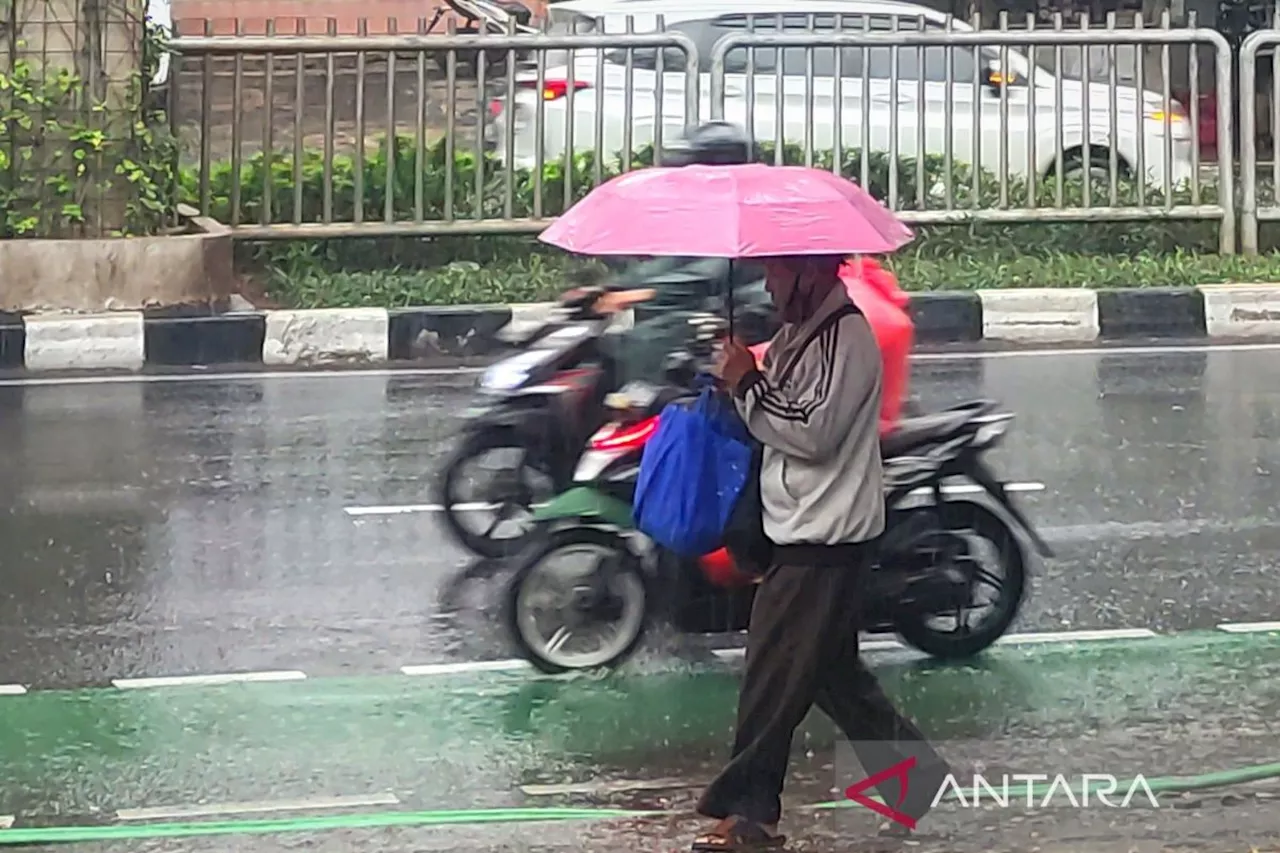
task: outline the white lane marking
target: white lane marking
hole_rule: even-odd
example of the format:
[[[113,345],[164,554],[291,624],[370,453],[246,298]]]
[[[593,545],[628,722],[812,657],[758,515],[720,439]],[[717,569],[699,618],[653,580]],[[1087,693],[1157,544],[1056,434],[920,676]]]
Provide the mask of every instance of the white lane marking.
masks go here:
[[[302,671],[261,671],[257,672],[229,673],[216,674],[113,679],[112,684],[119,689],[143,689],[178,686],[210,686],[241,683],[279,682],[304,680],[308,677]]]
[[[414,376],[439,377],[463,374],[483,373],[483,367],[436,368],[404,368],[377,369],[326,369],[308,370],[216,373],[142,374],[94,376],[21,378],[0,379],[0,387],[37,387],[42,386],[147,383],[214,382],[271,379],[316,379],[361,377],[380,378]]]
[[[427,676],[444,675],[477,672],[508,672],[525,671],[531,669],[531,665],[526,661],[519,659],[481,661],[417,665],[409,665],[401,667],[401,672],[406,675],[413,676]]]
[[[24,695],[27,691],[23,685],[17,684],[0,684],[0,696]]]
[[[1109,629],[1054,632],[1042,632],[1019,634],[1009,634],[997,640],[997,645],[1017,645],[1084,642],[1131,639],[1132,640],[1158,638],[1159,634],[1149,629]]]
[[[403,504],[401,505],[381,505],[345,507],[344,512],[349,516],[354,517],[443,512],[444,506],[439,504]],[[1037,482],[1016,482],[1005,485],[1006,490],[1011,493],[1026,493],[1045,491],[1045,484]],[[954,495],[979,494],[985,490],[973,483],[943,486],[943,494]],[[475,502],[457,504],[458,511],[481,511],[494,509],[497,505]],[[927,487],[914,491],[913,495],[926,496],[930,493]]]
[[[442,512],[443,506],[439,504],[406,504],[404,505],[380,505],[356,507],[345,507],[343,512],[353,517],[418,513],[429,512]],[[459,511],[478,511],[492,508],[492,504],[478,503],[460,503],[457,507]]]
[[[360,376],[368,377],[473,375],[483,373],[487,366],[478,367],[426,368],[333,369],[220,373],[140,374],[97,376],[20,378],[0,379],[0,387],[182,382],[202,382],[302,378],[334,378]],[[1117,346],[1105,347],[1028,349],[988,351],[968,351],[917,353],[911,355],[911,360],[925,362],[982,359],[1000,359],[1051,356],[1090,356],[1128,354],[1145,356],[1184,352],[1262,352],[1280,349],[1280,343],[1205,344],[1163,345],[1132,347]]]
[[[1057,643],[1088,642],[1128,639],[1149,639],[1159,637],[1156,633],[1147,629],[1108,629],[1104,630],[1082,630],[1078,631],[1008,634],[996,641],[996,645],[1039,645]],[[859,649],[866,652],[889,651],[900,650],[909,648],[897,640],[888,638],[863,641],[859,643]],[[737,659],[744,656],[745,650],[740,648],[713,650],[715,655],[726,660]]]
[[[553,796],[573,794],[593,794],[600,795],[627,792],[644,791],[661,791],[694,787],[689,779],[665,778],[653,780],[622,780],[600,783],[572,783],[524,785],[520,786],[521,792],[528,796]]]
[[[400,805],[401,801],[390,792],[380,794],[325,797],[291,800],[218,803],[152,807],[120,810],[116,811],[116,819],[123,821],[136,821],[190,818],[293,811],[303,811]]]
[[[11,828],[16,820],[15,816],[9,815],[0,815],[0,830]]]
[[[1269,622],[1235,623],[1222,623],[1217,626],[1217,629],[1224,632],[1236,634],[1249,633],[1280,632],[1280,621],[1273,621]]]
[[[873,639],[859,641],[859,650],[865,652],[890,651],[904,648],[899,641],[892,639]],[[737,660],[745,657],[745,648],[737,647],[738,648],[720,649],[711,650],[713,654],[723,660]]]
[[[1148,629],[1099,629],[1055,632],[1014,633],[998,639],[996,645],[1040,645],[1058,643],[1093,642],[1112,640],[1135,640],[1159,638],[1159,634]],[[426,676],[460,674],[476,672],[505,672],[526,671],[532,668],[526,661],[518,659],[497,660],[404,666],[400,669],[404,674]],[[859,642],[860,650],[869,652],[892,651],[907,648],[899,641],[882,634]],[[721,660],[734,660],[742,658],[746,653],[743,647],[710,650]]]
[[[1222,343],[1224,344],[1159,345],[1127,347],[1123,346],[1071,348],[1053,348],[1018,350],[972,351],[918,353],[911,355],[912,360],[925,362],[934,361],[1013,358],[1026,357],[1119,355],[1128,354],[1144,356],[1178,353],[1209,352],[1240,352],[1271,351],[1280,349],[1280,343]]]

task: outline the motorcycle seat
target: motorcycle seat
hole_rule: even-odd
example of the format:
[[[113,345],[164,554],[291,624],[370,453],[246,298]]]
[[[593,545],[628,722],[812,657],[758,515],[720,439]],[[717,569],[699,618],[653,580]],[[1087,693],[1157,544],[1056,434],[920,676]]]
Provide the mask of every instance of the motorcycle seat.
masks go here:
[[[904,455],[926,444],[945,440],[959,433],[978,416],[995,405],[989,401],[973,401],[940,412],[902,419],[894,430],[881,439],[882,457],[889,458]]]

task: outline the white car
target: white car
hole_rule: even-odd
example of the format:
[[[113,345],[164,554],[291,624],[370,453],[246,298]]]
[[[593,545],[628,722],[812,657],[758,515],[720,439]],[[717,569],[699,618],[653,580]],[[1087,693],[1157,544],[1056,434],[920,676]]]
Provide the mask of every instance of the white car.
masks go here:
[[[1163,95],[1123,83],[1111,88],[1097,58],[1107,55],[1106,47],[1090,49],[1089,115],[1086,121],[1081,49],[1074,48],[1076,72],[1062,78],[1060,109],[1055,109],[1057,82],[1051,69],[1052,47],[1039,47],[1034,74],[1025,54],[1008,47],[1008,72],[999,75],[1000,47],[953,47],[951,82],[947,83],[945,47],[898,48],[898,91],[890,92],[890,48],[841,48],[842,105],[837,119],[835,48],[789,48],[782,50],[782,136],[787,142],[804,144],[806,124],[814,151],[833,149],[836,121],[840,120],[844,150],[861,147],[865,120],[872,151],[889,152],[896,123],[896,147],[901,158],[919,155],[919,127],[924,129],[923,154],[946,155],[947,112],[951,114],[952,159],[959,164],[975,162],[974,112],[980,112],[980,163],[997,175],[1005,161],[1010,175],[1027,175],[1033,162],[1038,176],[1052,175],[1056,167],[1055,139],[1060,111],[1065,173],[1109,173],[1112,148],[1122,173],[1137,174],[1140,163],[1152,187],[1177,186],[1191,179],[1193,133],[1184,109],[1172,100],[1166,114]],[[700,69],[700,122],[712,118],[710,68],[715,43],[725,34],[745,32],[749,15],[758,31],[775,31],[780,14],[784,32],[828,31],[861,31],[869,17],[872,30],[917,30],[922,19],[927,30],[973,31],[971,26],[927,7],[889,0],[570,0],[550,7],[553,31],[622,33],[631,15],[635,32],[656,32],[659,15],[667,30],[685,33],[698,45]],[[610,161],[623,149],[628,116],[633,150],[652,142],[659,122],[666,140],[678,138],[686,129],[684,55],[678,48],[664,51],[661,112],[658,116],[656,48],[632,49],[633,80],[627,91],[624,49],[604,50],[603,76],[598,75],[596,50],[575,50],[573,150],[578,153],[600,149]],[[543,163],[561,158],[568,146],[568,55],[557,51],[548,59],[542,92],[536,92],[535,73],[522,70],[512,118],[514,165],[532,169],[541,147]],[[776,49],[756,48],[753,71],[754,137],[762,142],[776,140],[777,100]],[[747,127],[746,49],[731,51],[726,62],[724,120]],[[508,103],[501,96],[491,104],[486,137],[499,159],[507,156]],[[1036,86],[1034,120],[1029,120],[1029,80]],[[812,56],[812,92],[807,90],[807,54]],[[1003,98],[991,78],[1010,80]],[[542,133],[537,133],[536,110],[540,99],[543,112]],[[1131,69],[1135,49],[1118,47]],[[869,103],[863,104],[863,75],[869,75]],[[1121,59],[1118,80],[1131,75]],[[1001,125],[1002,100],[1007,101],[1007,123]],[[1114,99],[1117,114],[1113,133],[1110,111]],[[1088,126],[1089,163],[1083,153]]]
[[[167,50],[160,55],[156,71],[150,85],[152,104],[155,108],[163,108],[168,102],[168,92],[171,57]],[[168,33],[172,32],[173,25],[170,0],[148,0],[146,18],[147,23],[163,28]]]

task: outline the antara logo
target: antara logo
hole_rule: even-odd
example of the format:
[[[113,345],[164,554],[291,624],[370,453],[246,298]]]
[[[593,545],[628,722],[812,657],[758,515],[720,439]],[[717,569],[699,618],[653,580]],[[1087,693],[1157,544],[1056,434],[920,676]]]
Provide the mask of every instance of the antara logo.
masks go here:
[[[1030,810],[1057,807],[1087,808],[1096,804],[1108,808],[1129,808],[1140,793],[1151,808],[1159,808],[1159,802],[1144,776],[1121,782],[1112,774],[1085,774],[1074,784],[1063,774],[1006,774],[996,777],[974,774],[964,783],[954,774],[947,774],[932,798],[931,809],[946,800],[956,801],[964,808],[991,806],[1006,808],[1021,803]],[[900,810],[910,790],[910,776],[917,763],[916,757],[911,757],[848,787],[844,792],[847,798],[894,822],[911,829],[916,829],[917,819]],[[897,802],[891,805],[874,798],[867,792],[894,778],[899,782]],[[1116,801],[1115,797],[1122,792],[1122,798]]]

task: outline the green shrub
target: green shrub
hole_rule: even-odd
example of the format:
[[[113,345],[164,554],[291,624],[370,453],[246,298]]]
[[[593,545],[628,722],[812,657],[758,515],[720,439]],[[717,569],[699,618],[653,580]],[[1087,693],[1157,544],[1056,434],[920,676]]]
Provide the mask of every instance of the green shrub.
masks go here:
[[[446,197],[451,197],[453,218],[501,218],[507,213],[509,181],[512,217],[557,216],[564,210],[565,180],[568,172],[572,201],[580,200],[594,186],[595,160],[591,153],[576,155],[567,170],[564,160],[545,164],[538,188],[529,169],[508,171],[490,157],[478,158],[471,152],[455,152],[451,191],[446,195],[446,146],[442,141],[422,150],[421,189],[423,219],[440,220],[446,216]],[[1127,223],[979,224],[920,227],[912,251],[924,256],[945,257],[957,251],[972,252],[1018,244],[1046,253],[1079,252],[1132,255],[1144,251],[1199,246],[1209,250],[1216,246],[1216,226],[1210,222],[1151,221]],[[299,187],[294,186],[293,152],[257,153],[240,165],[239,222],[262,222],[267,189],[271,196],[270,222],[322,223],[325,202],[323,153],[309,148],[302,156]],[[362,159],[362,220],[384,221],[389,194],[393,222],[413,222],[418,179],[413,136],[399,134],[390,142],[381,136],[377,149]],[[920,164],[910,157],[897,160],[898,207],[906,211],[946,209],[947,174],[943,157],[929,156]],[[971,167],[953,163],[950,180],[955,209],[988,209],[1000,206],[1000,184],[994,175],[983,171],[975,194]],[[351,222],[357,209],[355,157],[335,154],[332,165],[332,220]],[[211,217],[231,223],[232,167],[221,161],[210,166]],[[872,153],[867,159],[867,190],[882,201],[888,198],[892,163],[885,153]],[[1008,207],[1025,207],[1032,192],[1025,181],[1013,179],[1007,184]],[[1035,186],[1035,207],[1055,207],[1057,182],[1046,179]],[[859,181],[863,171],[860,151],[845,151],[840,172]],[[1079,180],[1065,182],[1063,207],[1082,207],[1084,189]],[[189,203],[199,203],[198,172],[191,168],[183,174],[183,191]],[[1138,186],[1122,179],[1117,198],[1121,207],[1138,205]],[[784,163],[800,164],[805,161],[800,147],[788,145],[783,152]],[[816,152],[814,166],[831,169],[832,152]],[[1107,200],[1107,187],[1094,184],[1092,196],[1094,207]],[[636,152],[634,166],[652,163],[652,148]],[[774,147],[765,144],[758,149],[761,161],[774,162]],[[1154,207],[1164,203],[1160,193],[1148,190],[1143,202]],[[1203,203],[1213,203],[1215,189],[1207,186],[1202,193]],[[1179,191],[1173,202],[1190,203],[1190,193]],[[922,175],[925,191],[922,205],[918,189]],[[482,168],[480,193],[476,191],[477,171]],[[605,178],[617,173],[613,168],[601,168]],[[535,193],[541,197],[541,210],[536,210]]]
[[[1023,287],[1111,287],[1186,286],[1211,283],[1280,281],[1280,254],[1251,257],[1178,252],[1130,256],[1062,254],[1044,257],[1005,255],[967,255],[947,260],[906,254],[888,260],[904,288],[915,291]],[[555,299],[565,289],[578,261],[565,256],[526,255],[483,264],[463,260],[430,270],[390,269],[371,271],[332,271],[315,264],[273,268],[268,278],[269,294],[282,305],[304,308],[365,306],[399,306],[530,302]]]
[[[984,223],[920,226],[916,240],[890,260],[906,288],[925,289],[1024,286],[1137,286],[1240,279],[1271,280],[1280,270],[1274,258],[1243,260],[1200,254],[1217,248],[1217,223],[1168,220],[1139,222]],[[520,302],[554,298],[578,261],[528,235],[441,237],[354,238],[238,244],[241,264],[264,275],[269,293],[281,303],[300,306],[450,304],[473,302]],[[363,220],[383,221],[389,194],[393,221],[413,222],[419,182],[424,220],[444,219],[447,183],[455,219],[498,218],[509,212],[514,217],[555,216],[563,211],[566,172],[576,201],[594,186],[595,162],[590,154],[546,164],[540,184],[541,208],[535,212],[535,182],[529,170],[505,171],[497,161],[468,152],[455,152],[451,184],[446,181],[446,148],[442,142],[423,149],[419,175],[413,138],[401,134],[388,147],[386,137],[362,162]],[[1001,188],[994,174],[980,172],[977,192],[971,167],[953,163],[949,182],[943,157],[897,160],[875,152],[866,159],[867,189],[880,200],[888,199],[891,171],[895,166],[898,208],[909,211],[947,209],[947,187],[954,209],[989,209],[1001,206]],[[294,187],[292,153],[256,154],[240,167],[239,221],[261,222],[269,187],[271,222],[294,221],[305,223],[323,222],[325,197],[323,153],[308,149],[300,164],[300,183]],[[356,205],[356,158],[338,154],[332,161],[332,221],[353,221]],[[231,222],[232,169],[228,163],[215,163],[210,169],[211,216]],[[1009,180],[1005,188],[1005,207],[1025,209],[1032,194],[1026,181]],[[1056,207],[1057,183],[1052,178],[1036,182],[1034,207]],[[839,172],[859,182],[864,169],[860,151],[844,152]],[[1084,185],[1078,180],[1064,182],[1062,207],[1083,207]],[[1137,185],[1122,180],[1116,202],[1123,207],[1139,204]],[[197,171],[183,173],[183,191],[191,203],[199,198]],[[797,145],[783,149],[783,163],[802,164],[805,157]],[[1092,205],[1109,203],[1109,187],[1093,184]],[[633,168],[652,163],[651,148],[633,156]],[[818,152],[812,165],[830,170],[832,153]],[[1165,199],[1148,189],[1141,204],[1160,207]],[[763,162],[774,162],[774,148],[764,144],[758,154]],[[1214,203],[1217,188],[1204,186],[1200,202]],[[1178,191],[1171,201],[1188,204],[1191,193]],[[616,170],[601,168],[604,178]]]

